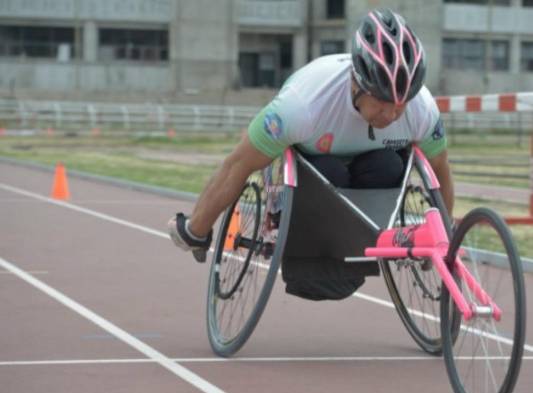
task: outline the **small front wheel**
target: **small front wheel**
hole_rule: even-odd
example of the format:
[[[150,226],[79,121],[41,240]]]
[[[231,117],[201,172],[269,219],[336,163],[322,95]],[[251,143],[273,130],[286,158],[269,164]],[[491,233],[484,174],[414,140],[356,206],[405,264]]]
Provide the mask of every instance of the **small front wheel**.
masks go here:
[[[443,351],[449,377],[455,393],[472,393],[483,392],[506,393],[513,391],[519,373],[524,348],[526,316],[524,282],[521,261],[509,230],[502,218],[490,209],[478,208],[466,215],[452,238],[447,258],[452,273],[467,302],[476,310],[473,317],[468,322],[463,318],[459,331],[453,334],[453,325],[450,311],[454,304],[447,287],[442,287],[441,328],[443,336]],[[489,307],[481,302],[466,281],[460,279],[457,266],[453,261],[461,262],[482,288],[502,311],[501,319],[497,321]],[[458,335],[454,344],[454,334]]]

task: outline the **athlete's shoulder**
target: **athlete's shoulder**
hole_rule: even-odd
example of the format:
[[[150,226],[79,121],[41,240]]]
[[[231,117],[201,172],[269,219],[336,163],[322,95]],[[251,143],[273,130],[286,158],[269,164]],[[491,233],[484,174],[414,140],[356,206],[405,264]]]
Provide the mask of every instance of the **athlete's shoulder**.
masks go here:
[[[322,83],[326,80],[333,78],[337,75],[344,73],[347,68],[351,66],[351,58],[350,54],[336,54],[319,57],[307,64],[294,73],[286,82],[284,86],[303,86],[303,87]]]
[[[440,117],[440,112],[433,96],[427,87],[424,85],[414,98],[407,103],[406,115],[416,122],[421,121],[429,117],[435,119]]]
[[[424,85],[413,99],[408,103],[408,107],[428,109],[433,109],[433,107],[437,107],[433,96],[427,87]]]

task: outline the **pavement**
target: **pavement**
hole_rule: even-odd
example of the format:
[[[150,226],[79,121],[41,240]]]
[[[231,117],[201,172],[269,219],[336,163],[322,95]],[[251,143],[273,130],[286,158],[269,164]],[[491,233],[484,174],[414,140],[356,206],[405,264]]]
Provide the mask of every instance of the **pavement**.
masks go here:
[[[309,302],[285,294],[282,279],[277,280],[265,312],[251,338],[233,359],[222,359],[214,356],[208,343],[205,318],[208,265],[195,263],[192,256],[175,248],[165,233],[166,221],[177,210],[191,211],[191,202],[73,177],[68,178],[72,199],[64,203],[49,198],[53,175],[44,171],[0,163],[0,318],[2,325],[0,339],[0,377],[2,393],[139,392],[307,392],[397,392],[430,391],[436,393],[451,391],[443,359],[427,355],[416,346],[397,317],[381,277],[370,278],[356,296],[339,302]],[[516,392],[529,393],[533,384],[533,352],[527,350]],[[530,322],[527,339],[529,349],[533,343],[533,328]],[[527,289],[531,300],[533,277],[527,276]],[[528,308],[530,316],[533,309],[530,301]]]

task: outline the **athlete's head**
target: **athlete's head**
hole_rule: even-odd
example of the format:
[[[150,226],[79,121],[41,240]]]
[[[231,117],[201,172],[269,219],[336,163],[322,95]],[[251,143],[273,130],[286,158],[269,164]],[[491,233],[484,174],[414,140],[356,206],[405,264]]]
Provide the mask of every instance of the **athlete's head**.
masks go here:
[[[369,12],[364,18],[354,35],[352,45],[352,57],[356,81],[359,87],[372,96],[380,100],[399,105],[404,104],[416,95],[423,85],[426,69],[425,53],[419,40],[408,26],[402,17],[388,9],[380,9]]]

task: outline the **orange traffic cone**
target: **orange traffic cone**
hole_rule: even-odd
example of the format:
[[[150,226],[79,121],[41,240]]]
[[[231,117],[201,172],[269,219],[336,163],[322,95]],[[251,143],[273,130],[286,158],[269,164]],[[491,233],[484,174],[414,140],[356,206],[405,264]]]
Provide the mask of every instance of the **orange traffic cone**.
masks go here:
[[[240,212],[237,205],[232,214],[225,241],[224,246],[224,251],[230,251],[234,250],[235,238],[239,232],[241,224],[240,219]]]
[[[51,196],[52,198],[60,200],[68,200],[70,197],[70,195],[68,187],[68,183],[66,173],[66,169],[62,163],[58,163],[56,166],[53,186]]]

